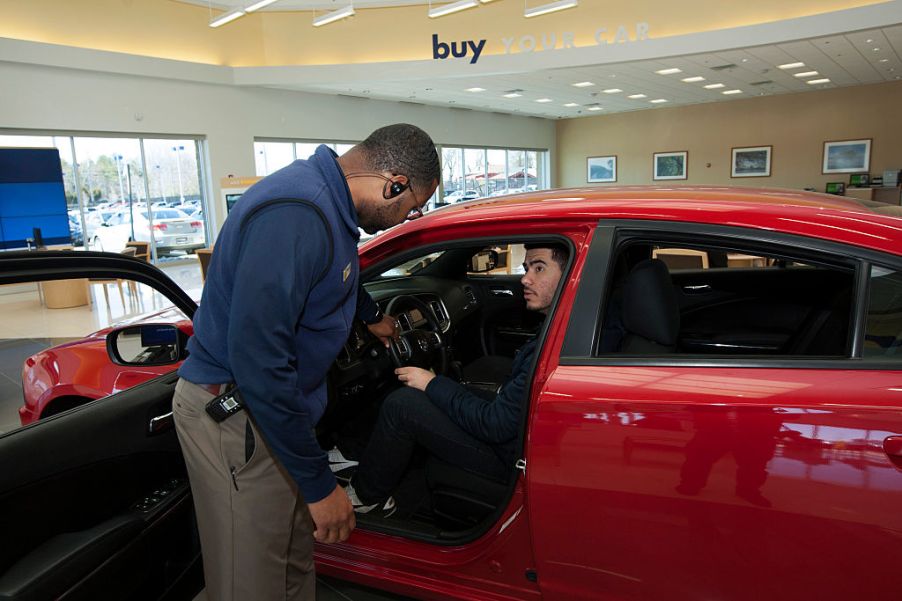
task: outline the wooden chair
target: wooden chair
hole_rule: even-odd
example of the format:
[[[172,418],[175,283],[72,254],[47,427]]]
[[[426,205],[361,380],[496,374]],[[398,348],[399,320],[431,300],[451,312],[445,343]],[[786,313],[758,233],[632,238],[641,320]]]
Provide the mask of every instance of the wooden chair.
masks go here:
[[[197,249],[196,253],[201,269],[202,281],[205,281],[206,275],[207,270],[212,256],[213,248],[207,248]]]
[[[147,262],[150,262],[150,243],[142,241],[130,241],[126,243],[126,248],[134,248],[135,252],[134,256]]]

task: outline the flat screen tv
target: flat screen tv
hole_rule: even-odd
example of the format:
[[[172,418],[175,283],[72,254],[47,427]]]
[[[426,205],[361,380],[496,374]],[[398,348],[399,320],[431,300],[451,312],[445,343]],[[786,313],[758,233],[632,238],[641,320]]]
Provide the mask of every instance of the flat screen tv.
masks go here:
[[[0,148],[0,250],[27,248],[27,239],[39,235],[45,245],[71,244],[71,240],[60,158],[58,150],[54,148]]]

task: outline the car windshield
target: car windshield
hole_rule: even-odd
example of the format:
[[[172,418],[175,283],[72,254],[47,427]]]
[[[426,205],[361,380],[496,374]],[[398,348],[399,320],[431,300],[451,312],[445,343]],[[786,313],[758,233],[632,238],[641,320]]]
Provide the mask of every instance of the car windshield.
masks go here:
[[[391,277],[402,277],[412,275],[418,272],[430,264],[443,254],[443,252],[435,252],[403,263],[388,270],[380,274],[380,277],[386,278]]]

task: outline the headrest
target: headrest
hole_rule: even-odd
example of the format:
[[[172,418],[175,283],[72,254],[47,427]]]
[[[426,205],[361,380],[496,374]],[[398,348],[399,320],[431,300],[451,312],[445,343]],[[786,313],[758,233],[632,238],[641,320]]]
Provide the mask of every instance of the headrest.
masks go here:
[[[623,288],[623,322],[627,331],[662,345],[672,346],[676,344],[680,319],[678,301],[666,264],[659,259],[647,259],[635,265],[625,280]]]

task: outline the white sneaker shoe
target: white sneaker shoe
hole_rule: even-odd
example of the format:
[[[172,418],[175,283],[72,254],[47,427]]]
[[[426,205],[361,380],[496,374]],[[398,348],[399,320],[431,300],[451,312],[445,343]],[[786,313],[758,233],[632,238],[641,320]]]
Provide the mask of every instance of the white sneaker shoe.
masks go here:
[[[359,462],[345,458],[339,449],[336,447],[328,451],[328,457],[330,468],[333,473],[336,473],[352,467],[356,467],[359,463]]]
[[[389,497],[381,507],[379,503],[369,505],[365,505],[359,498],[352,484],[349,481],[345,489],[356,513],[366,514],[378,509],[374,515],[380,515],[384,518],[387,518],[394,514],[397,509],[397,506],[393,497]]]

